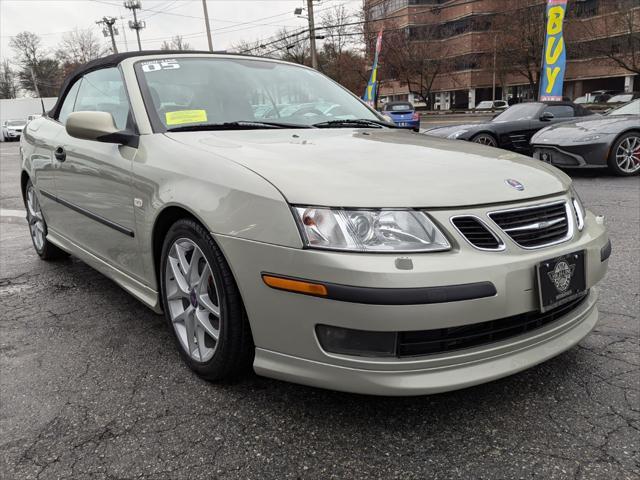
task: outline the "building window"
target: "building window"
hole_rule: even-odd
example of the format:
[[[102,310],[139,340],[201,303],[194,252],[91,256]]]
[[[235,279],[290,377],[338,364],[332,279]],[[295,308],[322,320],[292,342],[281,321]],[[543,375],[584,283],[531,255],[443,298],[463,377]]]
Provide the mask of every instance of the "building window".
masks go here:
[[[597,15],[599,10],[600,2],[599,0],[574,0],[573,5],[573,9],[569,11],[576,17],[580,18],[591,17]]]

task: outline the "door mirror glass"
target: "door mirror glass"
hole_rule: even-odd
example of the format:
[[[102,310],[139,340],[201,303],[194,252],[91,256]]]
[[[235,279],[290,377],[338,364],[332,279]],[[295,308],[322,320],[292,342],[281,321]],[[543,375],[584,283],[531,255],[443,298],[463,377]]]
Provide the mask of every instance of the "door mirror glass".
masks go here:
[[[549,121],[555,118],[554,114],[548,111],[546,111],[542,113],[539,118],[542,121]]]

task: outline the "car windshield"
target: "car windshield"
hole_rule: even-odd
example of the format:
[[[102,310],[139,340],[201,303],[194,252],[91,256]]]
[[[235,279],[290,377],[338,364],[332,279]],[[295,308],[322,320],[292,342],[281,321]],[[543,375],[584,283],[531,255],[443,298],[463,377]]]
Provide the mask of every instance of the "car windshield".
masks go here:
[[[608,116],[627,115],[640,115],[640,99],[636,100],[611,111],[607,114]]]
[[[610,103],[625,103],[630,101],[634,98],[633,94],[619,94],[621,95],[616,95],[610,98],[607,102]]]
[[[541,105],[537,103],[526,103],[522,104],[517,104],[510,107],[493,119],[493,122],[528,120],[533,119],[539,112]]]
[[[27,123],[25,121],[19,120],[11,120],[13,121],[8,121],[7,124],[9,126],[23,126]]]
[[[314,70],[289,64],[257,59],[184,57],[138,61],[135,66],[146,107],[155,129],[160,131],[185,128],[196,129],[200,126],[215,125],[225,128],[272,128],[276,125],[283,126],[308,126],[334,120],[353,120],[358,119],[378,122],[385,121],[345,89]]]

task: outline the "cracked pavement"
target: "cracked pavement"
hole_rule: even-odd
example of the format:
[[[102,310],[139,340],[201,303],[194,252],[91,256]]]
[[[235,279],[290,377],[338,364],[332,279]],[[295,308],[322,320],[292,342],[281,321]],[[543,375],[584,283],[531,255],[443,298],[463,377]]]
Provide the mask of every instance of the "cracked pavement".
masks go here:
[[[614,247],[608,277],[601,283],[600,320],[593,333],[573,349],[541,365],[508,378],[456,392],[412,398],[379,398],[332,392],[251,376],[233,384],[216,385],[201,380],[188,370],[179,357],[163,318],[151,312],[106,278],[74,258],[54,263],[41,262],[32,248],[25,220],[6,214],[8,210],[20,210],[18,145],[0,144],[0,206],[5,212],[0,219],[0,475],[3,479],[283,479],[287,478],[412,479],[640,479],[640,349],[639,344],[640,290],[640,178],[614,178],[602,172],[575,173],[576,187],[589,209],[605,215]]]

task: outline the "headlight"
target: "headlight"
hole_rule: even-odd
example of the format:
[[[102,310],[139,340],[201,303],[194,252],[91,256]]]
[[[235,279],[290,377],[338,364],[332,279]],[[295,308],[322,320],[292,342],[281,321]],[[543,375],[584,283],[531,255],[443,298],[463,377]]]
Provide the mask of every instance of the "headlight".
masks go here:
[[[468,132],[468,130],[466,130],[462,129],[464,130],[459,130],[447,136],[448,139],[456,139],[462,135]]]
[[[307,207],[294,207],[293,210],[301,229],[303,240],[308,247],[336,250],[364,252],[420,252],[449,250],[450,246],[446,238],[425,213],[411,210],[353,210]]]
[[[571,186],[571,195],[572,199],[571,200],[573,209],[576,216],[577,227],[579,231],[582,231],[585,225],[585,210],[582,202],[578,194],[575,189]]]
[[[601,135],[597,134],[594,134],[590,135],[574,139],[573,141],[576,142],[586,143],[595,141],[601,138]]]

